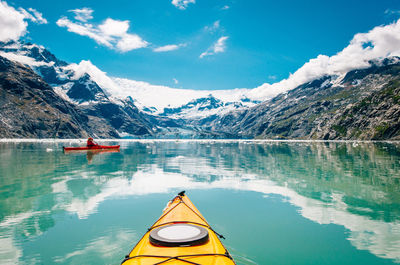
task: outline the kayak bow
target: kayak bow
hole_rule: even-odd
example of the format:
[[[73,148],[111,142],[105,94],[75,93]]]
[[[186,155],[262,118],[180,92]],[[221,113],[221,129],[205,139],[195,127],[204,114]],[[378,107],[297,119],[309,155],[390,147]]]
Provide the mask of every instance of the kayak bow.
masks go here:
[[[213,230],[201,214],[192,203],[183,191],[168,203],[161,216],[141,239],[121,264],[126,265],[137,265],[164,264],[169,265],[174,264],[217,265],[235,265],[233,259],[223,245],[218,237],[224,238]]]
[[[95,145],[97,146],[87,147],[63,147],[63,150],[66,151],[71,151],[88,150],[94,150],[111,149],[119,149],[120,147],[120,145],[109,146],[99,145]]]

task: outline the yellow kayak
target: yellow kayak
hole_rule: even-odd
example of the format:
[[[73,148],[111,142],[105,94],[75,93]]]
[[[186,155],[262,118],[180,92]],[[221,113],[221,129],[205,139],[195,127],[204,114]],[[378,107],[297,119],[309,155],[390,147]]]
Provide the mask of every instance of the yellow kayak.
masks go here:
[[[126,257],[122,263],[124,265],[150,265],[163,264],[168,265],[175,264],[216,265],[235,264],[232,258],[219,239],[222,236],[215,232],[185,194],[181,192],[173,199],[168,204],[160,218],[157,220]]]

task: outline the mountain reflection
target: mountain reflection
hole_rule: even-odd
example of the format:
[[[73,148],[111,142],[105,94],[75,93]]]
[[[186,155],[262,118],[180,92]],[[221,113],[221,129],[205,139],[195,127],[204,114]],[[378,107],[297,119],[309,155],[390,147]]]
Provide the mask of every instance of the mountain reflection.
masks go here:
[[[369,251],[377,256],[400,261],[400,149],[398,145],[386,143],[320,142],[203,141],[150,141],[121,142],[121,152],[94,155],[88,165],[86,154],[63,155],[58,143],[39,144],[29,143],[0,144],[0,233],[10,236],[0,238],[0,245],[11,244],[15,237],[36,237],[55,225],[56,213],[69,212],[83,219],[96,212],[100,203],[116,196],[144,195],[158,193],[171,193],[181,189],[211,189],[218,188],[259,192],[263,194],[277,194],[285,197],[291,204],[295,205],[302,216],[320,224],[338,224],[349,230],[348,239],[357,249]],[[9,247],[0,252],[0,257],[18,257],[20,250]],[[56,151],[46,152],[49,147]]]

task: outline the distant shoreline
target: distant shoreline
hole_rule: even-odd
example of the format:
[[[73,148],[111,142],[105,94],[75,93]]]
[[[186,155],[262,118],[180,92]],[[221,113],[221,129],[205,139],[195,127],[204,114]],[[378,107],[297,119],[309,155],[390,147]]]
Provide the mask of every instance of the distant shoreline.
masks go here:
[[[389,143],[400,144],[400,140],[316,140],[286,139],[154,139],[100,139],[96,138],[97,141],[102,142],[141,142],[145,143],[156,142],[191,142],[208,143],[212,142],[225,143],[233,143],[237,142],[246,143],[257,143],[280,142],[305,143]],[[81,143],[86,142],[87,138],[75,139],[59,139],[45,138],[41,139],[23,138],[3,138],[5,139],[0,139],[0,143],[13,143],[11,142],[20,143],[33,143],[37,142],[48,143]]]

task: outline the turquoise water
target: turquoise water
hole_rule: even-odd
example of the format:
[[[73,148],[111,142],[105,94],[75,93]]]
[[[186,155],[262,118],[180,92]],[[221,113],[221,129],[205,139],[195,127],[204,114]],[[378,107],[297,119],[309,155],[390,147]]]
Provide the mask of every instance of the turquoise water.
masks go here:
[[[158,218],[166,204],[177,192],[184,190],[213,227],[227,238],[223,242],[238,264],[400,264],[400,145],[395,143],[313,142],[211,141],[135,141],[107,142],[121,144],[121,152],[63,154],[61,146],[79,144],[64,142],[0,142],[0,264],[119,264],[150,225]]]

